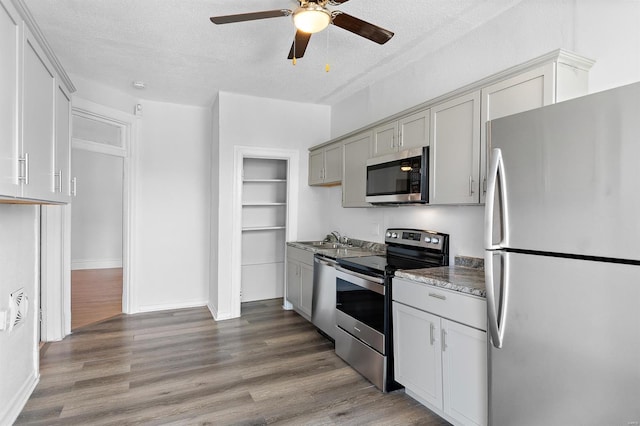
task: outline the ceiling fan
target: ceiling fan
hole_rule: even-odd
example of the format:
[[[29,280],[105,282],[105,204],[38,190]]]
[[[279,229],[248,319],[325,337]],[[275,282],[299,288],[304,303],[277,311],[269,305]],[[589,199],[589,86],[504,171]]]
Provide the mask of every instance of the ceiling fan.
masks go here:
[[[326,8],[327,4],[334,6],[345,3],[350,0],[297,0],[299,5],[295,10],[283,9],[210,17],[211,21],[216,24],[223,24],[271,18],[287,16],[292,16],[296,31],[295,37],[287,59],[294,59],[303,57],[312,34],[324,30],[329,23],[380,44],[384,44],[392,38],[395,33],[362,20],[338,10],[330,10]]]

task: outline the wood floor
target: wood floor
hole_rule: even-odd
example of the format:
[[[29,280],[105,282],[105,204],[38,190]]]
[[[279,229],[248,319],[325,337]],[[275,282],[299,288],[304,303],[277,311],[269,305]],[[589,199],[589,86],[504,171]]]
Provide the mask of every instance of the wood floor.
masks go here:
[[[72,330],[118,315],[122,312],[122,298],[123,272],[122,268],[111,268],[107,269],[73,270],[71,276],[71,326]]]
[[[15,424],[72,425],[186,424],[245,425],[281,424],[286,425],[382,424],[389,425],[448,425],[444,421],[400,391],[384,395],[336,356],[332,344],[317,333],[313,326],[294,312],[281,310],[282,299],[243,303],[242,318],[215,322],[206,308],[200,308],[118,316],[100,323],[81,328],[62,341],[45,344],[41,361],[41,381]]]

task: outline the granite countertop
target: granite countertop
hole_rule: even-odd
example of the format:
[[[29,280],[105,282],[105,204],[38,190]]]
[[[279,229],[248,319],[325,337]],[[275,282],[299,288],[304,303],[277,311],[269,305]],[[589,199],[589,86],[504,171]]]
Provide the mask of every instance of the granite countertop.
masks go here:
[[[455,257],[455,265],[451,266],[410,270],[399,270],[395,272],[395,276],[431,285],[481,297],[486,298],[485,278],[482,259],[463,257]]]
[[[288,245],[325,256],[334,259],[348,257],[358,257],[376,255],[385,255],[386,251],[386,246],[384,244],[352,239],[349,244],[349,246],[337,248],[319,248],[312,245],[299,242],[287,242]]]

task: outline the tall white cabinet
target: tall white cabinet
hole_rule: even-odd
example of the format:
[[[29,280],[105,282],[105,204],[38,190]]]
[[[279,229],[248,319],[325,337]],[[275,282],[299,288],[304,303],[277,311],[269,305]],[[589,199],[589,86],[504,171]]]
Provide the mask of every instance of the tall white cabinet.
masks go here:
[[[287,199],[287,160],[252,158],[245,158],[243,164],[242,213],[242,222],[241,301],[244,302],[282,297],[284,286],[284,269]]]

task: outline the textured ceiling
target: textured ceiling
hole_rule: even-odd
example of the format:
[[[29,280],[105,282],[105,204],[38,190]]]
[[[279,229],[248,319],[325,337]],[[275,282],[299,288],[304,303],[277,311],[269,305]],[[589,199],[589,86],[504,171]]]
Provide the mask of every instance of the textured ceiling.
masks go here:
[[[209,21],[209,16],[278,9],[294,9],[298,2],[291,0],[247,0],[241,1],[199,0],[24,0],[66,71],[145,99],[193,105],[210,105],[219,90],[264,97],[321,104],[332,104],[418,59],[453,42],[473,29],[523,0],[353,0],[329,9],[339,10],[392,31],[396,34],[387,44],[379,45],[334,26],[312,37],[304,57],[294,65],[286,59],[295,32],[290,16],[216,26]],[[144,81],[147,87],[143,93],[130,85],[135,79]],[[325,63],[330,64],[330,72],[325,72]]]

